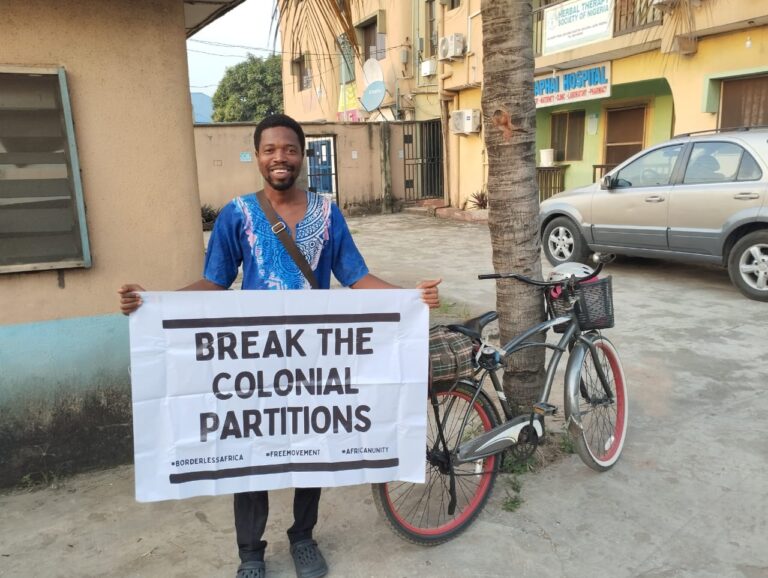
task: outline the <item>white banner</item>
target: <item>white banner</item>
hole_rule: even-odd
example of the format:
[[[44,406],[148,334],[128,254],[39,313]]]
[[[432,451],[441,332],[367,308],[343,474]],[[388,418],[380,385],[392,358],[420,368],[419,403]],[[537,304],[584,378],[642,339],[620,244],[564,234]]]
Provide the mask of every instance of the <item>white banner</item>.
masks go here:
[[[566,2],[546,8],[544,12],[544,31],[542,51],[545,55],[613,37],[613,0],[571,0]]]
[[[428,311],[417,290],[334,290],[308,291],[146,292],[140,309],[130,316],[131,368],[133,400],[136,494],[138,502],[291,487],[321,487],[402,480],[420,483],[424,481],[428,361]]]

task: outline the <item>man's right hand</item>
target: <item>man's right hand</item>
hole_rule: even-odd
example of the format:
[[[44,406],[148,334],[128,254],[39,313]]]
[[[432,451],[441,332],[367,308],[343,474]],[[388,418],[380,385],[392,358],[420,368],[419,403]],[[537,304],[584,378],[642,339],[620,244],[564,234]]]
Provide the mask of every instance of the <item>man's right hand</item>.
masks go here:
[[[129,315],[137,310],[142,303],[141,297],[138,293],[146,290],[138,284],[125,284],[117,291],[120,296],[120,310],[125,315]]]

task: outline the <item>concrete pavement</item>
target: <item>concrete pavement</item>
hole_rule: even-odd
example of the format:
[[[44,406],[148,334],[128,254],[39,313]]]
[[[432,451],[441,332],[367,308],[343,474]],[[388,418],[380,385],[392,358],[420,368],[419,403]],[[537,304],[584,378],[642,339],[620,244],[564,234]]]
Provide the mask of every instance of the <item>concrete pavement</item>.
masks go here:
[[[414,577],[507,576],[568,577],[768,577],[768,436],[767,304],[746,300],[732,287],[724,270],[632,258],[611,264],[605,272],[613,275],[617,326],[606,333],[619,348],[629,384],[630,414],[628,442],[615,469],[600,475],[585,467],[574,454],[536,474],[523,476],[522,505],[515,513],[502,510],[506,484],[500,479],[482,515],[462,537],[436,548],[417,547],[398,539],[377,516],[368,485],[325,490],[316,534],[331,568],[330,576]],[[237,565],[230,496],[148,504],[134,503],[132,467],[128,466],[67,479],[45,490],[0,495],[0,576],[129,576],[134,577],[233,576]],[[492,270],[487,226],[401,214],[349,219],[350,227],[374,274],[409,287],[422,278],[443,277],[442,296],[458,315],[494,308],[494,283],[476,280],[476,274]],[[284,529],[290,525],[290,490],[273,493],[268,539],[268,571],[272,577],[294,576]]]

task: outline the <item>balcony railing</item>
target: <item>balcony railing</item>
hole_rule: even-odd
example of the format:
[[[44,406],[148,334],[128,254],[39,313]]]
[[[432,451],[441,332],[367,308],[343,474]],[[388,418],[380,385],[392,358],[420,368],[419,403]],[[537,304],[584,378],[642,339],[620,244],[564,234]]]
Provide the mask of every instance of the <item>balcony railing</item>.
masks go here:
[[[616,0],[614,8],[614,36],[631,33],[644,28],[661,24],[662,20],[662,13],[651,5],[651,0]]]
[[[614,27],[614,36],[631,33],[641,29],[661,24],[662,20],[662,13],[652,6],[652,0],[614,0],[614,13],[613,17]],[[549,7],[564,2],[568,0],[534,0],[533,21],[533,43],[534,55],[537,57],[542,55],[544,32],[544,10]]]
[[[537,167],[537,177],[540,201],[545,200],[558,193],[564,191],[564,182],[565,172],[569,165],[558,165],[549,167]]]

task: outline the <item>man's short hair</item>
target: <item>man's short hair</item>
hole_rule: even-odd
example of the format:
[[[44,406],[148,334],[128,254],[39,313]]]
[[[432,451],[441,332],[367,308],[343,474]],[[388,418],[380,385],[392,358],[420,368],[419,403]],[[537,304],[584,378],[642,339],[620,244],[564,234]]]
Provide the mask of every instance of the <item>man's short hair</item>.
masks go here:
[[[284,127],[294,131],[298,138],[302,154],[304,153],[305,145],[305,135],[299,123],[287,115],[278,113],[270,115],[264,118],[257,126],[254,133],[254,141],[255,149],[258,153],[262,132],[268,129],[278,127]]]

